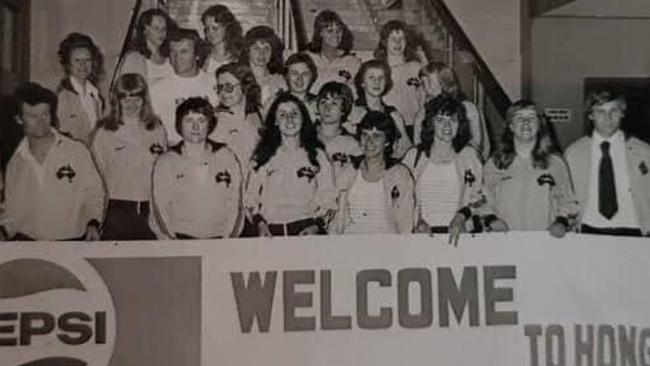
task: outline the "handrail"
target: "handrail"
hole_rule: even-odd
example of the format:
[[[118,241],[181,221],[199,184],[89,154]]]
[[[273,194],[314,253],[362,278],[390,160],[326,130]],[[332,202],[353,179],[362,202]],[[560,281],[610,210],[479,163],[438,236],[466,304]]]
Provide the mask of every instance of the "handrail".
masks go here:
[[[298,51],[304,51],[307,47],[308,43],[308,39],[303,15],[300,0],[290,0],[291,12],[292,18],[295,31],[296,40],[298,47]]]
[[[429,0],[429,2],[440,18],[448,31],[450,32],[455,44],[459,45],[460,48],[468,51],[472,56],[475,62],[473,63],[477,77],[484,88],[484,92],[490,99],[501,116],[505,118],[507,110],[511,103],[511,100],[494,75],[471,41],[449,9],[446,5],[443,0]]]

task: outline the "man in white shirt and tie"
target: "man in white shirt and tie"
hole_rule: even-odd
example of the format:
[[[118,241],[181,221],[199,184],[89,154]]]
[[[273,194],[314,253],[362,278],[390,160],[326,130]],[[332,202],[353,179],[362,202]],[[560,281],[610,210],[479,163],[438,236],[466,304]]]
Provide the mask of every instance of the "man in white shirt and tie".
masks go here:
[[[570,169],[576,194],[580,202],[581,210],[578,218],[581,232],[585,233],[615,235],[638,236],[650,234],[650,146],[636,138],[626,135],[620,128],[626,109],[626,103],[623,97],[610,91],[599,91],[589,94],[586,104],[588,118],[593,130],[590,136],[584,136],[569,146],[566,151],[566,159]]]

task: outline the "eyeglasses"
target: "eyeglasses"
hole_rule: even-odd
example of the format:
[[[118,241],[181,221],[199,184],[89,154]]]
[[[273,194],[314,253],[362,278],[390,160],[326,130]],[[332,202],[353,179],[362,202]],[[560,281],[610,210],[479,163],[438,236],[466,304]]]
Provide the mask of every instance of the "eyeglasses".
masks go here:
[[[227,83],[223,84],[217,84],[215,88],[216,92],[219,93],[223,90],[224,91],[228,93],[233,92],[233,91],[235,87],[240,85],[241,84],[236,84]]]
[[[117,92],[116,94],[117,98],[121,100],[127,98],[133,98],[135,97],[140,98],[144,98],[145,96],[145,92],[146,91],[142,90],[137,92],[131,93]]]

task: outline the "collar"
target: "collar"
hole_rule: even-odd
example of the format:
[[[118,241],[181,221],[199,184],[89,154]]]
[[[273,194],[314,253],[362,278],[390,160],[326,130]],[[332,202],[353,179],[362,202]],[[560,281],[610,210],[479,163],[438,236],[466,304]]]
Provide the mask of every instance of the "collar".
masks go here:
[[[20,155],[21,157],[26,158],[33,158],[33,153],[32,155],[30,148],[29,150],[29,145],[28,138],[25,136],[19,144],[16,149],[16,153]],[[53,134],[55,139],[52,147],[57,146],[61,143],[62,135],[54,128],[52,126],[50,130]]]
[[[607,140],[613,146],[623,146],[620,144],[624,144],[625,140],[625,137],[622,131],[619,128],[613,135],[608,138],[603,137],[595,131],[592,134],[593,143],[595,147],[599,148],[601,143]]]
[[[74,91],[79,95],[84,95],[84,90],[81,84],[78,80],[73,77],[69,77],[70,83]],[[90,81],[86,81],[85,90],[85,94],[89,95],[94,98],[97,98],[98,94],[98,90]]]

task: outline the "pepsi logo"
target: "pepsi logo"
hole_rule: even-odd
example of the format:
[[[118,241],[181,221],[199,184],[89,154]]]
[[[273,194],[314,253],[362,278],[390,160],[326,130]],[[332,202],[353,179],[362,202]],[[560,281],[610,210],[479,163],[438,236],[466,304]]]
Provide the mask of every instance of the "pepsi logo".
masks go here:
[[[84,258],[69,256],[46,256],[25,258],[0,258],[0,358],[2,365],[13,366],[108,366],[114,348],[116,331],[116,318],[114,305],[108,288],[95,269]]]

